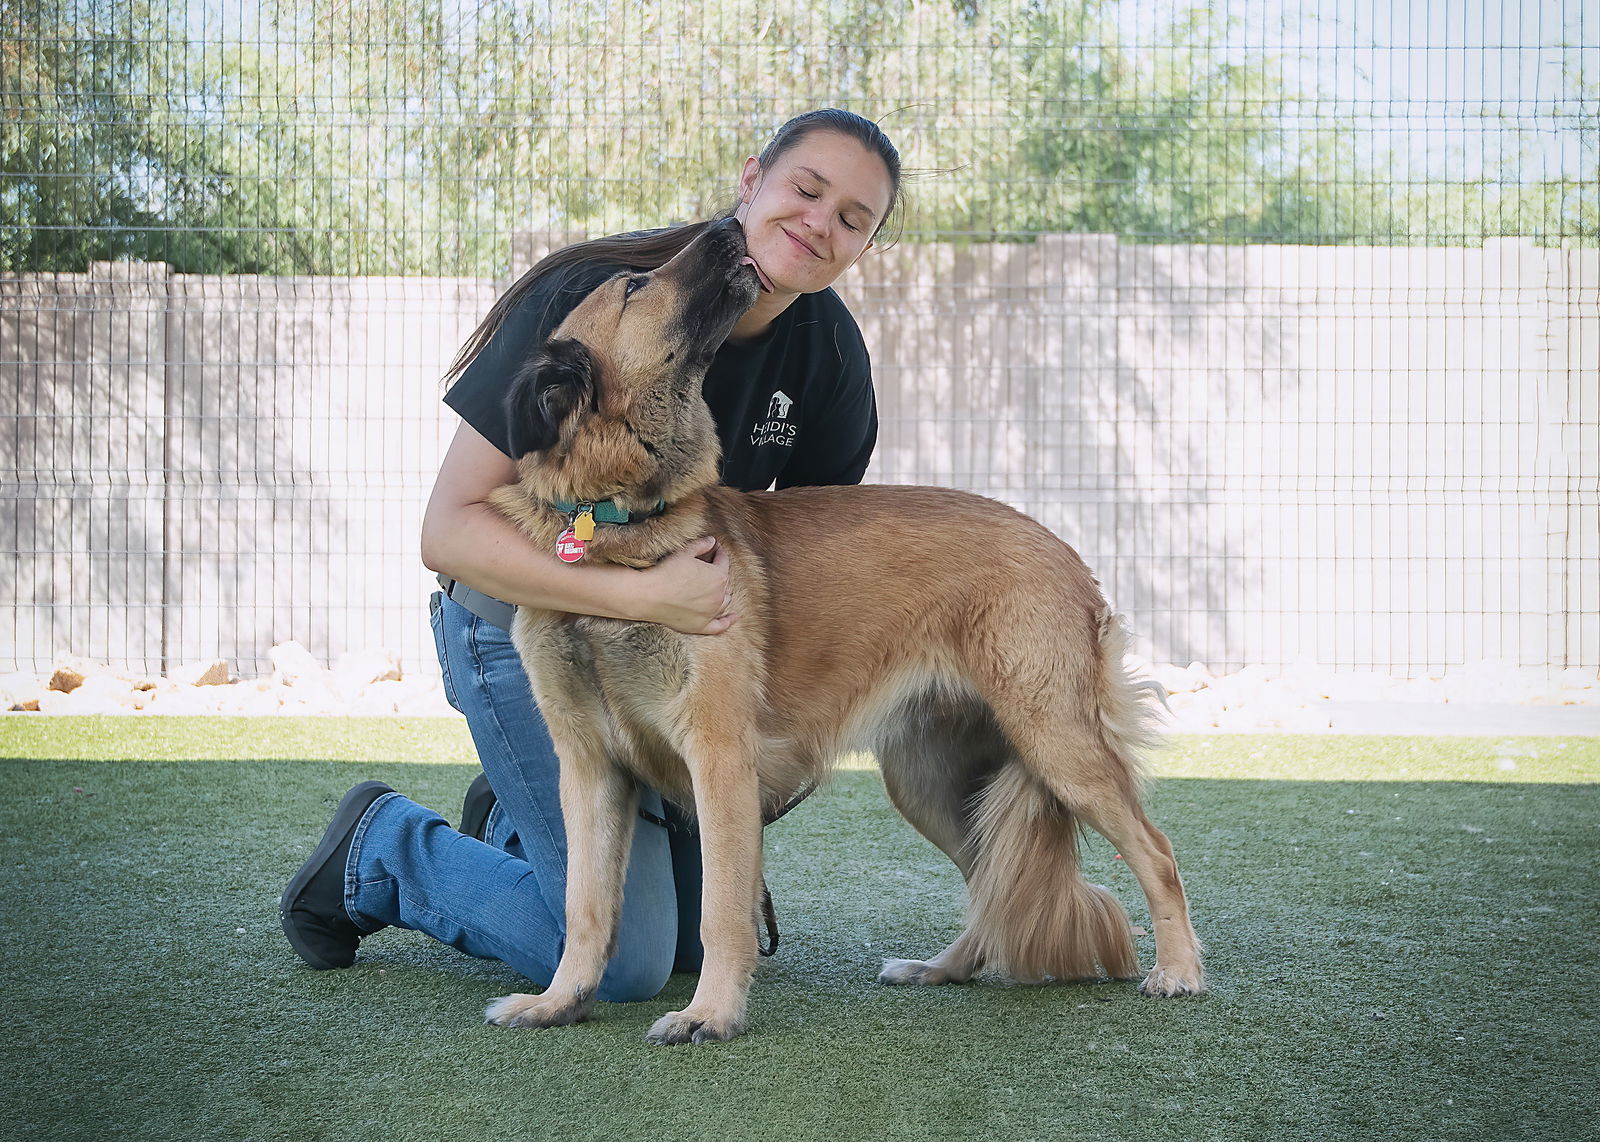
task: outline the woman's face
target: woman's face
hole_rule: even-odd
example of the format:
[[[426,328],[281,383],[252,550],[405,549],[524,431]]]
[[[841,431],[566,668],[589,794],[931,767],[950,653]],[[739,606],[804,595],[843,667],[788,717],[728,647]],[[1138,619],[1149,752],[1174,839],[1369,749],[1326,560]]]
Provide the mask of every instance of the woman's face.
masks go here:
[[[734,213],[744,227],[749,255],[756,263],[765,288],[776,293],[812,293],[828,287],[872,245],[872,238],[889,207],[893,188],[883,159],[851,137],[821,129],[811,133],[773,161],[765,171],[754,157],[747,160],[740,181],[740,204]]]

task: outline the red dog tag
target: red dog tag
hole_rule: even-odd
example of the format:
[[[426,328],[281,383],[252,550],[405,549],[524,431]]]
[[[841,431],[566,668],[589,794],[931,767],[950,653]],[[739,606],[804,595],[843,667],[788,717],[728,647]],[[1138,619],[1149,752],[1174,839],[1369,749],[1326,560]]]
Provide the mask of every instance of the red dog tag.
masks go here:
[[[583,559],[586,551],[586,543],[582,540],[577,538],[573,529],[570,527],[561,534],[556,543],[555,548],[558,558],[564,562],[575,563]]]

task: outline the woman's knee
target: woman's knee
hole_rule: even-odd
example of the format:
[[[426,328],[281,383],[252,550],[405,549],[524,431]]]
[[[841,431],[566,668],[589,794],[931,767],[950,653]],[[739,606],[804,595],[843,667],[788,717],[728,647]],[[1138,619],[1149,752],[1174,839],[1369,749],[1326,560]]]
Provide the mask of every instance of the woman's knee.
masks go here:
[[[653,999],[665,986],[672,972],[676,944],[675,940],[655,940],[645,947],[635,947],[617,955],[607,966],[598,995],[599,999],[606,1002],[637,1002]]]

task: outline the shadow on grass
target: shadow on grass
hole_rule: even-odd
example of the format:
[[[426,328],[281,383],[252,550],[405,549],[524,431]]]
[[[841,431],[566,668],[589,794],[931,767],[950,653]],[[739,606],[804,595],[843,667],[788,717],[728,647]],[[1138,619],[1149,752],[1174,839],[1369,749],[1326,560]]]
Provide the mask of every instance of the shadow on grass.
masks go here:
[[[506,1032],[480,1024],[484,1001],[525,984],[500,964],[472,960],[415,934],[388,930],[366,941],[356,968],[319,974],[299,966],[278,931],[274,900],[349,784],[377,777],[453,818],[473,767],[444,764],[200,760],[132,763],[0,760],[0,818],[9,847],[2,935],[16,1029],[4,1045],[6,1115],[21,1136],[58,1139],[639,1138],[1417,1138],[1581,1137],[1593,1106],[1587,1059],[1598,1021],[1567,983],[1593,976],[1596,785],[1165,779],[1152,795],[1152,816],[1174,841],[1212,973],[1213,993],[1199,1000],[1143,1001],[1130,983],[1025,988],[992,981],[944,989],[884,989],[872,982],[883,955],[927,955],[958,932],[962,885],[947,861],[894,816],[873,773],[851,772],[767,833],[768,874],[786,934],[783,950],[757,972],[750,1035],[727,1046],[651,1049],[640,1038],[654,1017],[688,999],[694,979],[678,976],[655,1002],[601,1008],[592,1025],[550,1032]],[[1089,838],[1086,864],[1150,927],[1133,879],[1102,839]]]

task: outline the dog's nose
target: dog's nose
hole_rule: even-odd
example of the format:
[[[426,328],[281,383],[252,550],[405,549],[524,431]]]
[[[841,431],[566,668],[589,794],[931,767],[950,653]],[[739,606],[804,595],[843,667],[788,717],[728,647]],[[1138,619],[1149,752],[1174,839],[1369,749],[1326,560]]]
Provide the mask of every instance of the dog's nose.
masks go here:
[[[708,236],[716,243],[718,248],[731,250],[733,256],[741,256],[745,251],[745,239],[742,226],[738,219],[730,216],[714,224],[709,230]]]

